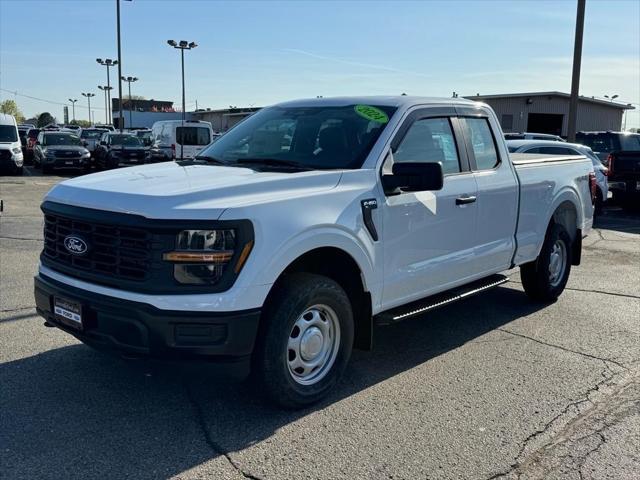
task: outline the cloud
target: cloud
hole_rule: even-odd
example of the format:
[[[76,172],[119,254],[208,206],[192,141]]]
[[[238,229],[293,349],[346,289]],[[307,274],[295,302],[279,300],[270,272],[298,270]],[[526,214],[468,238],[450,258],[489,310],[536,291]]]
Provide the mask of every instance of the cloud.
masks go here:
[[[428,78],[433,76],[431,75],[419,72],[404,70],[388,66],[357,62],[336,57],[316,54],[308,51],[297,49],[283,49],[283,51],[326,61],[348,65],[391,72],[418,76]]]

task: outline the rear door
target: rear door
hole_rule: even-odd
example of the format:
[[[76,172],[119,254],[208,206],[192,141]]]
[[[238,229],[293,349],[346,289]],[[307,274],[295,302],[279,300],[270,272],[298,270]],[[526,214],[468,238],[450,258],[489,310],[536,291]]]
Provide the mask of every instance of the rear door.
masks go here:
[[[518,184],[503,141],[497,136],[501,131],[497,121],[484,110],[467,107],[458,107],[461,125],[471,169],[478,188],[477,201],[478,228],[475,237],[475,251],[474,268],[478,275],[483,276],[502,271],[510,267],[515,247],[515,236],[518,206]]]
[[[186,124],[183,126],[176,126],[176,157],[191,158],[195,156],[207,145],[211,142],[211,131],[209,127],[202,125],[192,125]]]
[[[441,191],[405,192],[384,196],[381,208],[383,230],[384,282],[382,308],[387,309],[436,293],[461,283],[473,275],[473,255],[476,231],[477,207],[473,200],[477,194],[476,182],[470,170],[464,146],[460,141],[459,125],[453,107],[415,109],[407,118],[394,139],[382,169],[385,173],[390,171],[394,162],[442,162],[444,175],[444,186]]]

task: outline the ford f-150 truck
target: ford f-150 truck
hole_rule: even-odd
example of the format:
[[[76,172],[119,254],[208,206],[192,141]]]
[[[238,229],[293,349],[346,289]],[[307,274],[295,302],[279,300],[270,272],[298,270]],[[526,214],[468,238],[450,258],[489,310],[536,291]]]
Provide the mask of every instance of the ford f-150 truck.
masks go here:
[[[592,226],[594,175],[591,161],[582,156],[509,155],[495,113],[486,105],[465,100],[401,97],[325,98],[290,102],[259,110],[191,159],[105,172],[67,180],[54,187],[44,198],[44,246],[35,283],[36,308],[48,326],[56,326],[92,346],[129,355],[189,360],[215,360],[250,371],[267,395],[282,406],[301,407],[326,396],[346,367],[353,348],[371,349],[373,325],[399,321],[506,282],[501,272],[519,265],[525,292],[535,301],[552,302],[563,292],[572,266],[580,263],[581,242]]]

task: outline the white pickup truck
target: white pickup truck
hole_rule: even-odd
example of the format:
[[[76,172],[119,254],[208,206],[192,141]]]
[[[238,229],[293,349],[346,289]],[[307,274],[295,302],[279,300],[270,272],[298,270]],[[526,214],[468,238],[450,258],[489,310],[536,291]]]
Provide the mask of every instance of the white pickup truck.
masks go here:
[[[203,150],[195,159],[103,172],[64,181],[53,188],[44,198],[44,247],[35,284],[35,304],[46,325],[59,327],[89,345],[129,355],[189,360],[215,360],[250,371],[267,396],[284,406],[301,407],[326,396],[345,368],[353,348],[371,349],[373,324],[395,322],[506,282],[507,278],[499,273],[519,265],[525,293],[536,301],[553,302],[565,288],[571,266],[579,264],[582,239],[592,227],[594,177],[591,160],[580,156],[509,155],[493,110],[483,104],[464,100],[404,97],[327,98],[289,102],[260,110]]]

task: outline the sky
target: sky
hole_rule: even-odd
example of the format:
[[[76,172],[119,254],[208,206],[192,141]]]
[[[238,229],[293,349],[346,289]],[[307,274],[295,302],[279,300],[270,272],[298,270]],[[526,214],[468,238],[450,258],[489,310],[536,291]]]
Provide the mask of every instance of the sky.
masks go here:
[[[121,2],[122,58],[123,75],[141,79],[132,85],[132,93],[150,99],[173,101],[180,105],[180,53],[167,45],[167,39],[195,41],[199,47],[185,54],[187,108],[225,108],[229,106],[262,106],[290,99],[320,96],[402,94],[450,97],[454,91],[462,95],[547,91],[570,91],[576,8],[576,0],[429,1],[263,1],[259,2],[190,0],[137,0]],[[61,120],[63,104],[77,97],[76,117],[87,119],[86,101],[81,92],[96,93],[92,106],[97,120],[104,116],[104,98],[96,86],[106,84],[106,69],[97,64],[95,58],[117,58],[115,0],[0,0],[0,100],[15,99],[26,117],[48,110]],[[634,104],[638,110],[627,113],[627,127],[640,127],[640,0],[587,0],[580,93],[589,96],[619,95],[621,102]]]

